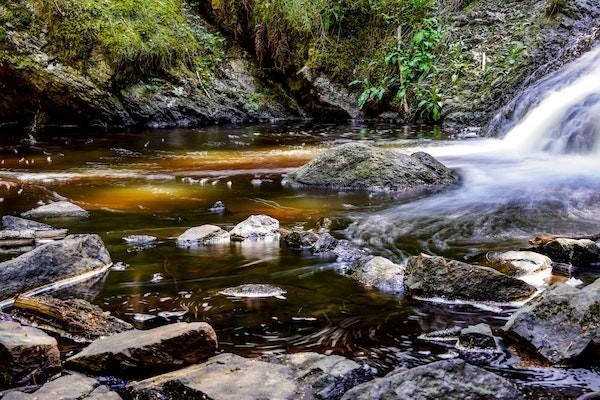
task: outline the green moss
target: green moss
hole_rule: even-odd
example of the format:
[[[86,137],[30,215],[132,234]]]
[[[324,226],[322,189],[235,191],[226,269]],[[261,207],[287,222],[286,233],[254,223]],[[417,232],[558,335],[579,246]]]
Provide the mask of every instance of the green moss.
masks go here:
[[[4,44],[8,41],[8,37],[6,32],[4,28],[1,25],[0,27],[0,46]]]
[[[23,4],[17,1],[0,0],[0,6],[4,7],[4,12],[0,12],[0,24],[9,23],[16,27],[22,27],[26,28],[30,26],[33,19],[33,15],[30,9],[29,9]]]

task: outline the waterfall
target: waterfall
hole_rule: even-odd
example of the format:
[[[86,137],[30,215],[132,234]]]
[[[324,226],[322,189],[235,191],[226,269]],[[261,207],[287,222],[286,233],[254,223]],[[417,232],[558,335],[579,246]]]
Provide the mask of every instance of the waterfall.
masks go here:
[[[505,117],[500,126],[500,131],[505,132],[504,145],[508,148],[521,152],[533,152],[540,151],[552,153],[585,153],[600,152],[600,46],[585,54],[578,59],[536,83],[515,99],[513,108],[509,118],[498,115],[495,121]]]

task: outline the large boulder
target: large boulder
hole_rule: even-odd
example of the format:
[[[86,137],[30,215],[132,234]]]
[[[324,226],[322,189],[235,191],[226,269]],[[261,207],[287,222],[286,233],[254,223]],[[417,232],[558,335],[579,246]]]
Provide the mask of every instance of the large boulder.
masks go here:
[[[82,208],[74,204],[67,201],[60,201],[41,206],[23,213],[22,216],[26,218],[34,218],[57,217],[73,217],[84,218],[89,216],[88,212]]]
[[[552,272],[552,260],[545,255],[530,251],[507,251],[505,252],[490,252],[486,256],[492,267],[506,274],[520,279],[536,287],[542,287],[551,278]]]
[[[46,383],[39,389],[31,394],[18,391],[9,392],[3,398],[3,400],[120,400],[121,398],[117,393],[112,391],[106,386],[102,385],[95,379],[79,375],[66,375]]]
[[[290,174],[286,179],[290,184],[347,189],[409,191],[427,189],[448,185],[457,182],[454,173],[432,157],[424,153],[417,153],[410,156],[358,143],[348,143],[328,150],[318,156],[307,164]]]
[[[341,400],[405,400],[409,399],[430,400],[442,399],[447,400],[487,400],[492,399],[503,400],[522,399],[523,397],[515,387],[506,379],[478,367],[469,364],[459,359],[435,362],[430,364],[405,370],[401,369],[394,371],[384,377],[360,385],[350,390],[343,396]]]
[[[96,235],[71,235],[62,240],[45,244],[12,260],[0,263],[0,300],[7,299],[25,291],[52,283],[67,278],[94,271],[103,271],[112,263],[109,253],[100,237]]]
[[[504,329],[509,337],[518,342],[527,344],[545,359],[554,364],[560,364],[576,362],[584,358],[597,359],[600,354],[600,278],[593,283],[581,289],[565,284],[558,284],[547,290],[538,297],[514,313],[506,324]]]
[[[307,231],[298,230],[294,230],[285,233],[282,238],[283,242],[289,247],[293,249],[299,250],[303,250],[312,249],[319,240],[319,235],[313,232]]]
[[[37,328],[19,325],[19,323],[10,321],[0,321],[0,388],[33,382],[42,381],[61,369],[60,355],[56,340]]]
[[[524,300],[533,295],[537,291],[534,287],[521,280],[503,274],[491,268],[472,265],[438,256],[421,255],[410,257],[405,273],[404,284],[408,295],[426,297],[438,297],[453,300],[488,301],[499,302],[510,302]]]
[[[80,352],[66,361],[71,368],[97,374],[130,375],[146,376],[158,371],[171,370],[202,361],[213,355],[217,347],[217,339],[216,334],[210,325],[200,322],[193,323],[178,323],[164,326],[144,331],[136,330],[131,330],[96,340]]]
[[[225,243],[230,241],[230,234],[226,231],[217,226],[211,225],[202,225],[202,226],[190,228],[177,238],[177,245],[181,247],[192,247],[206,245],[213,243]]]
[[[279,227],[279,221],[266,215],[252,215],[242,222],[236,225],[230,232],[231,240],[235,241],[256,240],[274,240],[278,239],[280,234]]]
[[[555,262],[569,264],[577,266],[588,266],[592,264],[600,262],[600,249],[595,242],[589,239],[559,238],[561,237],[537,237],[529,241],[534,247],[531,249],[547,256]]]
[[[384,292],[399,293],[403,292],[404,267],[393,262],[383,257],[378,256],[370,259],[366,258],[359,258],[350,266],[347,272],[350,277],[356,280],[366,287],[375,288]]]

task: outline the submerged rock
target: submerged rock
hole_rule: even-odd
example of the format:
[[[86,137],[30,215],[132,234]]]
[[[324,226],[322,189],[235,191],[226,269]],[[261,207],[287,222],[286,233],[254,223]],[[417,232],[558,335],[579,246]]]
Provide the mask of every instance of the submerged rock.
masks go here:
[[[458,337],[458,346],[466,349],[483,350],[496,350],[497,346],[495,338],[489,325],[481,323],[476,325],[467,327],[462,329]]]
[[[0,321],[0,388],[26,384],[42,381],[61,369],[60,355],[56,340],[37,328],[24,326],[16,322],[8,321]]]
[[[37,325],[53,328],[61,332],[65,332],[67,336],[80,340],[92,341],[101,337],[133,329],[132,325],[110,315],[99,307],[81,299],[75,299],[63,300],[48,296],[25,297],[20,295],[15,301],[13,307],[20,312],[24,312],[27,319],[35,321]]]
[[[349,143],[332,148],[319,155],[307,164],[287,176],[287,181],[293,184],[322,187],[368,190],[383,190],[408,191],[428,189],[449,185],[456,182],[456,178],[450,170],[430,156],[424,153],[417,153],[410,156],[358,143]]]
[[[74,204],[67,201],[60,201],[38,207],[29,211],[23,213],[22,216],[29,218],[61,217],[75,217],[84,218],[89,216],[88,212],[82,208]]]
[[[234,227],[230,232],[231,240],[235,241],[254,240],[274,240],[279,238],[279,221],[266,215],[252,215],[245,220]]]
[[[246,284],[225,289],[218,293],[229,297],[252,298],[260,298],[273,297],[281,299],[285,299],[286,291],[276,286],[264,284]]]
[[[404,400],[408,399],[431,400],[461,400],[465,399],[478,400],[496,399],[501,400],[523,399],[522,394],[506,379],[483,369],[469,364],[459,359],[440,361],[406,370],[398,369],[383,377],[360,385],[350,390],[343,396],[341,400]]]
[[[453,300],[488,301],[499,302],[511,302],[527,299],[535,293],[536,289],[525,282],[503,274],[491,268],[472,265],[458,261],[446,259],[442,257],[422,255],[410,257],[406,268],[404,282],[407,293],[413,296],[430,297],[438,297]]]
[[[213,213],[224,213],[226,210],[225,204],[221,201],[218,201],[214,203],[208,210]]]
[[[557,284],[514,313],[506,324],[504,328],[509,337],[521,343],[526,343],[540,355],[553,364],[562,364],[580,361],[585,358],[596,360],[600,353],[600,278],[593,283],[581,289],[565,284]]]
[[[31,394],[18,391],[10,392],[3,397],[3,400],[120,400],[121,398],[117,393],[112,391],[106,386],[102,385],[95,379],[79,375],[66,375],[46,383],[39,389]]]
[[[100,271],[110,265],[112,261],[108,252],[101,239],[98,235],[71,235],[62,240],[43,245],[14,259],[0,263],[0,300],[7,299],[25,291],[56,282],[63,279],[94,271]]]
[[[190,228],[177,238],[177,245],[181,247],[191,247],[211,244],[212,243],[222,243],[229,242],[230,238],[230,234],[226,231],[217,226],[211,225],[202,225],[202,226]]]
[[[385,258],[377,256],[370,259],[359,258],[349,267],[348,274],[351,278],[356,280],[366,287],[375,288],[384,292],[401,293],[404,291],[403,282],[405,268]]]
[[[143,331],[131,330],[96,340],[80,352],[67,360],[68,365],[72,368],[98,374],[125,375],[134,375],[147,376],[153,373],[178,368],[205,360],[214,354],[217,347],[217,339],[216,334],[210,325],[200,322],[193,323],[177,323]]]
[[[552,274],[552,260],[546,256],[535,252],[527,251],[508,251],[503,253],[493,252],[488,253],[486,257],[491,262],[493,267],[499,270],[507,275],[516,277],[534,286],[539,287],[543,286],[546,280],[550,278]]]
[[[292,231],[283,235],[283,240],[286,245],[291,248],[300,250],[303,249],[309,249],[313,248],[315,244],[319,241],[319,235],[309,231]]]
[[[124,237],[123,240],[127,243],[133,245],[147,245],[153,243],[157,241],[157,238],[153,236],[147,235],[129,235],[131,236]]]
[[[588,266],[592,264],[600,262],[600,249],[595,242],[589,239],[556,238],[550,237],[551,238],[538,237],[529,241],[534,246],[533,250],[547,256],[555,262],[569,264],[577,266]]]

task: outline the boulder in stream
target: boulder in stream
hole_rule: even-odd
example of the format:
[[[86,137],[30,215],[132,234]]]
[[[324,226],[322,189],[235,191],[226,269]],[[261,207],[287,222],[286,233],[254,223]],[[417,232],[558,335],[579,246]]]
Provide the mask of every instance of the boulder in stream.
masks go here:
[[[451,300],[485,301],[498,302],[511,302],[525,300],[533,295],[537,291],[534,287],[521,280],[503,274],[491,268],[472,265],[466,263],[437,256],[422,255],[410,257],[405,273],[404,284],[408,295],[432,298],[438,297]]]
[[[534,247],[531,249],[547,256],[555,262],[569,264],[576,266],[588,266],[592,264],[600,262],[600,249],[594,241],[585,238],[581,239],[554,237],[537,237],[529,241]]]
[[[35,218],[58,217],[73,217],[84,218],[89,216],[89,212],[78,206],[67,201],[59,201],[38,207],[29,211],[22,213],[22,216],[26,218]]]
[[[467,327],[460,330],[458,337],[458,346],[465,349],[472,350],[496,350],[497,348],[496,340],[490,326],[483,323]]]
[[[74,374],[60,377],[45,384],[39,389],[31,394],[19,391],[8,392],[3,398],[3,400],[120,400],[121,398],[116,392],[112,391],[106,386],[100,384],[96,379]]]
[[[202,225],[202,226],[190,228],[177,238],[177,245],[181,247],[192,247],[218,243],[225,243],[230,241],[230,234],[226,231],[217,226],[211,225]]]
[[[49,225],[13,216],[4,216],[2,219],[3,230],[0,231],[0,246],[6,247],[11,246],[15,246],[34,245],[36,241],[52,239],[52,240],[65,238],[68,233],[68,229],[56,229]]]
[[[45,244],[31,251],[11,260],[0,263],[0,301],[9,298],[26,291],[56,282],[63,279],[70,278],[86,273],[99,272],[105,271],[112,262],[109,253],[100,237],[96,235],[71,235],[62,240]]]
[[[404,292],[403,281],[405,268],[383,257],[377,256],[369,259],[365,257],[357,259],[348,269],[347,273],[351,278],[356,280],[366,287],[375,288],[383,292],[400,293]]]
[[[230,232],[231,240],[235,241],[256,240],[274,240],[278,239],[280,234],[279,227],[279,221],[266,215],[252,215],[245,220],[234,227]]]
[[[226,288],[218,293],[228,297],[247,298],[265,298],[272,297],[280,299],[285,299],[286,291],[276,286],[265,284],[245,284],[234,287]]]
[[[56,340],[37,328],[25,326],[13,321],[0,321],[0,388],[21,385],[46,379],[61,369],[60,355]]]
[[[295,185],[345,189],[409,191],[417,191],[450,185],[457,181],[452,171],[426,153],[416,153],[411,156],[359,143],[348,143],[333,148],[326,151],[302,167],[288,175],[286,181]]]
[[[519,343],[524,343],[552,364],[561,364],[576,363],[587,358],[595,360],[600,356],[600,278],[593,283],[580,289],[566,284],[561,283],[552,287],[515,312],[506,324],[504,330],[510,338]]]
[[[105,374],[131,376],[147,376],[153,373],[171,370],[205,360],[213,355],[217,347],[217,335],[211,326],[203,322],[185,323],[181,322],[144,331],[136,330],[131,330],[96,340],[80,352],[66,361],[71,368],[97,374]]]
[[[404,400],[408,399],[431,400],[461,400],[465,399],[478,400],[485,400],[489,399],[506,400],[523,399],[522,395],[509,381],[504,378],[458,359],[440,361],[409,369],[398,369],[383,377],[362,384],[350,390],[343,396],[341,400]]]
[[[506,274],[520,279],[536,287],[542,287],[552,275],[552,260],[545,255],[530,251],[508,251],[504,252],[489,252],[486,256],[492,267]]]
[[[293,249],[301,250],[306,249],[310,249],[314,247],[315,243],[317,243],[319,239],[319,235],[309,231],[291,231],[284,234],[282,239],[287,246]]]

